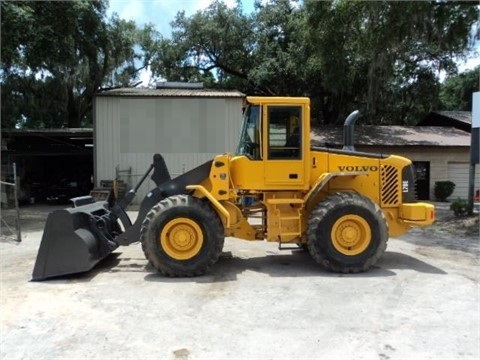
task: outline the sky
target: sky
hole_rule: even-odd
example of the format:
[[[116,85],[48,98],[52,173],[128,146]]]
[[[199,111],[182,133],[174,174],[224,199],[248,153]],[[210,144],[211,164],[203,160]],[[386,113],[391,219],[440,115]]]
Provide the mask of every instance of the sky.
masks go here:
[[[197,11],[207,8],[214,0],[109,0],[109,8],[107,12],[109,16],[115,12],[122,18],[126,20],[133,20],[140,26],[150,22],[154,24],[156,28],[164,37],[168,37],[171,31],[170,22],[172,22],[178,12],[184,10],[187,16],[192,15]],[[254,9],[254,0],[241,0],[244,13],[251,13]],[[222,0],[228,7],[234,7],[237,0]]]
[[[176,15],[179,11],[184,10],[187,16],[192,15],[197,11],[207,8],[214,0],[109,0],[109,8],[107,13],[110,17],[114,12],[118,14],[120,18],[127,20],[134,20],[140,26],[149,23],[153,23],[156,29],[165,37],[169,37],[171,32],[170,24],[174,19]],[[477,41],[477,54],[464,61],[457,62],[460,72],[472,69],[476,66],[480,65],[480,41]],[[251,13],[254,9],[254,0],[241,0],[244,13]],[[147,86],[151,79],[151,73],[147,70],[140,75],[140,78],[143,82],[141,86]],[[237,0],[223,0],[223,2],[229,6],[234,7]]]
[[[149,23],[153,23],[157,31],[161,33],[163,37],[169,37],[171,32],[171,28],[170,24],[174,19],[178,12],[184,10],[186,15],[189,16],[200,10],[207,8],[214,0],[109,0],[109,7],[106,14],[110,17],[113,13],[117,13],[121,19],[132,20],[139,26]],[[139,77],[142,82],[141,87],[145,87],[152,83],[151,71],[148,69],[141,72]],[[254,9],[254,0],[241,0],[244,13],[251,13]],[[236,0],[222,0],[226,5],[232,7],[236,6]]]

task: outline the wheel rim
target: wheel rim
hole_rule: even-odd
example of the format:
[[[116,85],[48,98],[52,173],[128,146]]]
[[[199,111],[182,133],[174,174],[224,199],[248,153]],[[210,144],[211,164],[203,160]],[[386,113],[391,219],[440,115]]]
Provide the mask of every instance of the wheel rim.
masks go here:
[[[160,243],[164,251],[172,258],[178,260],[185,260],[190,259],[197,255],[202,247],[203,243],[203,233],[201,228],[194,220],[187,218],[175,218],[177,219],[170,220],[164,227],[160,235]]]
[[[331,233],[332,242],[336,250],[345,255],[350,256],[354,256],[363,252],[369,245],[371,241],[371,230],[367,221],[362,217],[355,215],[345,215],[337,220],[334,224]]]

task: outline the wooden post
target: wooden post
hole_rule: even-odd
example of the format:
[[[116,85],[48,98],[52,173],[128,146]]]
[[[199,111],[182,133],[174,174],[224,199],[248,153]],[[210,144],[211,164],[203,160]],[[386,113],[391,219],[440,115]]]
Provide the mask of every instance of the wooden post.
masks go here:
[[[21,234],[20,215],[18,197],[18,193],[19,185],[17,179],[16,168],[16,164],[14,161],[13,166],[13,170],[14,184],[14,196],[16,212],[17,216],[16,217],[17,240],[18,242],[22,242]]]

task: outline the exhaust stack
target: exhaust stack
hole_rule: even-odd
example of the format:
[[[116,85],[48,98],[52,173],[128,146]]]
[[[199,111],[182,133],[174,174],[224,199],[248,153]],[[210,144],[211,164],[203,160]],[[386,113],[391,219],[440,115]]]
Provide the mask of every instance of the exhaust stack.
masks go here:
[[[355,151],[354,144],[354,125],[357,119],[361,117],[360,110],[356,110],[350,114],[346,119],[344,124],[343,139],[344,147],[343,145],[343,150]]]

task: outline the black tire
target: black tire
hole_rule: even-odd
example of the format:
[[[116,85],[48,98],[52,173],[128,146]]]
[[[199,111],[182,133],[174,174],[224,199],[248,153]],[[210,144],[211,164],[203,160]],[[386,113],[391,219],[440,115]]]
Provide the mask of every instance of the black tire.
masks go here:
[[[140,237],[144,254],[153,267],[166,276],[177,277],[188,277],[202,275],[217,261],[222,251],[224,242],[224,230],[221,221],[216,213],[206,202],[188,195],[175,195],[162,200],[149,211],[142,225]]]
[[[388,237],[388,225],[380,207],[368,198],[355,193],[347,192],[338,193],[327,198],[316,206],[309,217],[307,235],[308,233],[308,249],[315,261],[330,271],[344,273],[354,273],[366,271],[376,263],[382,256],[386,249]]]

